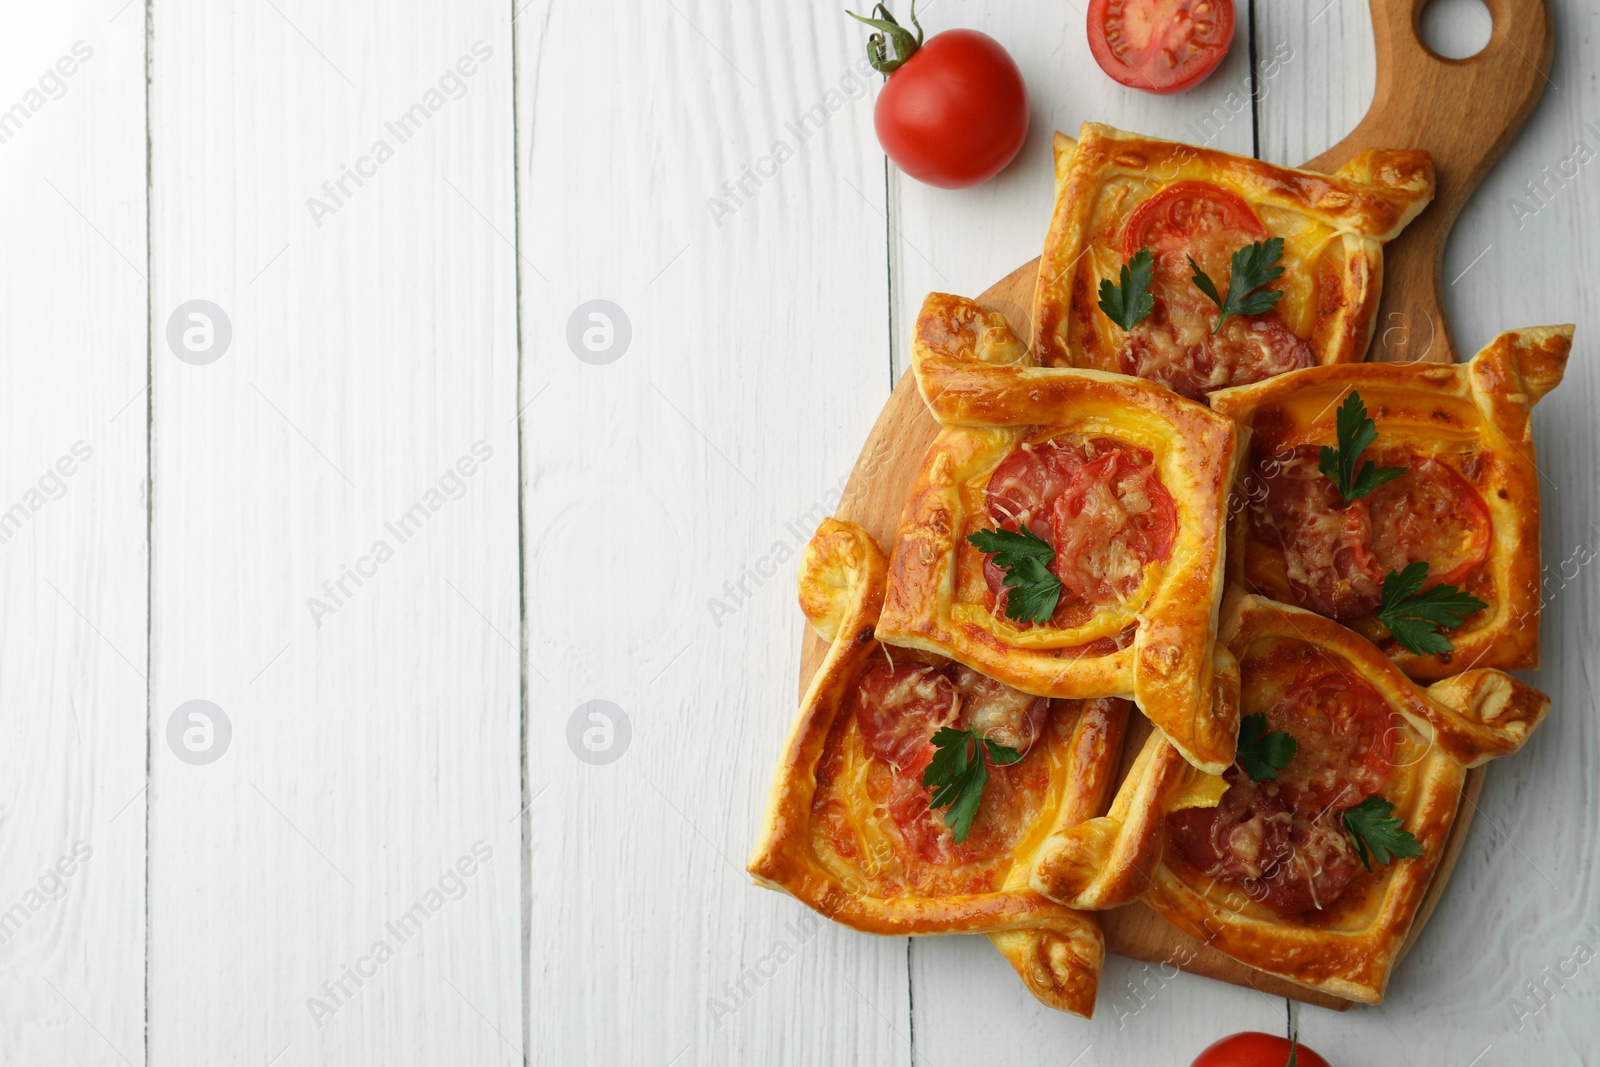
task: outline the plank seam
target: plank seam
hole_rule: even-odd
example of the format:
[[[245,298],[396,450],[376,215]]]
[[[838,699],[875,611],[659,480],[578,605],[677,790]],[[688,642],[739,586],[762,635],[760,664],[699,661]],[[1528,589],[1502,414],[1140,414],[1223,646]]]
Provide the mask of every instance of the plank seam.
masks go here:
[[[153,71],[154,0],[145,0],[144,67],[144,98],[146,166],[145,234],[146,238],[146,475],[145,498],[146,520],[146,711],[144,872],[143,1065],[150,1063],[151,961],[151,836],[153,809],[152,764],[156,714],[153,701],[154,591],[154,330],[153,161],[153,139],[151,98]]]
[[[889,388],[891,395],[896,385],[896,353],[899,349],[897,336],[895,251],[896,237],[893,216],[895,208],[893,165],[885,154],[884,159],[884,194],[886,291]],[[906,942],[906,962],[909,1066],[916,1067],[915,1015],[912,958],[914,938],[907,937]]]
[[[889,390],[891,394],[896,386],[897,318],[895,313],[896,297],[896,274],[894,262],[896,247],[896,236],[892,218],[894,207],[892,163],[884,155],[884,212],[885,226],[887,314]]]
[[[1247,28],[1249,60],[1248,83],[1251,87],[1252,147],[1252,155],[1259,160],[1261,156],[1260,133],[1260,114],[1263,95],[1256,84],[1257,70],[1257,5],[1252,1]]]
[[[516,464],[519,630],[519,804],[521,812],[519,823],[521,861],[519,867],[520,977],[522,1064],[529,1066],[531,1029],[529,994],[531,979],[531,836],[529,764],[529,651],[527,601],[524,442],[522,411],[524,380],[522,301],[523,292],[518,91],[519,85],[519,55],[517,26],[517,0],[510,0],[511,106],[512,143],[513,219],[516,384],[515,388],[518,410],[515,420],[517,460]]]
[[[1251,89],[1252,154],[1256,158],[1261,158],[1261,142],[1260,138],[1262,102],[1265,94],[1260,92],[1255,80],[1258,76],[1257,38],[1259,29],[1258,21],[1260,5],[1252,0],[1247,27],[1249,52],[1249,84]],[[1295,1033],[1295,1001],[1285,996],[1287,1036],[1293,1041]]]

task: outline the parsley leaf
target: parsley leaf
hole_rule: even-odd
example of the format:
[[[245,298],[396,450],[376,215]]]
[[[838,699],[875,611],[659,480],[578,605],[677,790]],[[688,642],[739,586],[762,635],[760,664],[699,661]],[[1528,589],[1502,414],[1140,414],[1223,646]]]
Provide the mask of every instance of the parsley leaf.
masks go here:
[[[999,766],[1015,763],[1023,757],[1018,750],[981,737],[976,731],[941,727],[931,739],[936,751],[922,778],[923,786],[936,789],[929,805],[934,809],[947,808],[944,819],[956,843],[963,843],[969,834],[989,777],[983,752]]]
[[[1150,288],[1153,275],[1153,257],[1148,247],[1142,247],[1120,269],[1120,286],[1109,279],[1102,279],[1099,288],[1099,307],[1105,315],[1124,330],[1128,330],[1151,313],[1154,303]]]
[[[1008,591],[1004,614],[1013,620],[1045,623],[1053,614],[1063,587],[1048,567],[1056,552],[1045,542],[1025,526],[1019,532],[999,529],[977,531],[967,537],[969,543],[986,553],[993,553],[996,565],[1006,572],[1004,584]]]
[[[1348,835],[1365,869],[1371,870],[1370,858],[1387,864],[1397,857],[1413,857],[1422,855],[1422,847],[1410,833],[1403,829],[1401,819],[1392,816],[1393,804],[1380,796],[1374,795],[1343,813],[1343,820]]]
[[[1440,627],[1457,627],[1470,615],[1487,607],[1485,602],[1453,585],[1441,583],[1423,592],[1422,588],[1429,568],[1427,561],[1409,563],[1401,572],[1390,570],[1384,578],[1379,608],[1374,614],[1405,649],[1420,655],[1441,655],[1452,650],[1453,644],[1436,630]]]
[[[1218,306],[1220,315],[1213,332],[1219,332],[1225,320],[1232,315],[1262,313],[1274,307],[1282,293],[1265,288],[1283,275],[1284,269],[1280,262],[1284,241],[1274,236],[1265,242],[1256,242],[1235,252],[1232,257],[1228,289],[1225,296],[1219,296],[1214,283],[1191,257],[1187,258],[1194,273],[1192,280],[1205,296]]]
[[[1237,748],[1236,759],[1252,781],[1275,781],[1279,770],[1287,766],[1296,754],[1297,744],[1294,738],[1284,730],[1269,731],[1265,714],[1247,715],[1241,720]]]
[[[1332,481],[1340,493],[1345,505],[1369,494],[1381,485],[1398,477],[1408,469],[1404,466],[1380,467],[1370,460],[1362,465],[1358,474],[1356,465],[1361,453],[1376,440],[1377,434],[1374,422],[1368,415],[1358,392],[1353,390],[1336,412],[1337,447],[1322,446],[1319,455],[1319,470]]]

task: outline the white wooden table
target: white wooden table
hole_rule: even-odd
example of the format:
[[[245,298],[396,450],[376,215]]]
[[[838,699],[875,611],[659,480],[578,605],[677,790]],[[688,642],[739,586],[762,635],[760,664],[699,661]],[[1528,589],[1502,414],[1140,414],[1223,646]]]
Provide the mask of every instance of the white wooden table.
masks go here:
[[[20,1065],[573,1064],[1182,1064],[1222,1033],[1288,1026],[1284,1001],[1113,958],[1091,1023],[1041,1009],[983,939],[876,940],[819,921],[792,900],[753,889],[742,868],[795,695],[799,629],[790,557],[827,511],[904,359],[907,325],[927,289],[973,294],[1039,251],[1050,203],[1049,132],[1090,118],[1295,164],[1343,136],[1371,98],[1371,35],[1364,0],[1243,3],[1233,55],[1200,90],[1160,100],[1112,85],[1091,62],[1077,3],[930,2],[924,24],[984,28],[1014,53],[1033,95],[1033,129],[1016,164],[976,191],[935,192],[888,169],[873,136],[861,30],[833,2],[572,4],[541,0],[56,0],[7,8],[0,37],[1,336],[0,559],[0,1063]],[[1339,1065],[1593,1063],[1600,1004],[1600,936],[1595,709],[1600,381],[1591,339],[1600,321],[1600,104],[1597,0],[1557,0],[1558,54],[1541,107],[1460,220],[1446,258],[1453,326],[1468,352],[1502,328],[1576,320],[1579,341],[1566,382],[1538,411],[1547,589],[1542,685],[1556,706],[1527,751],[1493,769],[1450,893],[1378,1009],[1293,1011],[1303,1037]],[[1465,40],[1488,32],[1469,4],[1448,31]]]

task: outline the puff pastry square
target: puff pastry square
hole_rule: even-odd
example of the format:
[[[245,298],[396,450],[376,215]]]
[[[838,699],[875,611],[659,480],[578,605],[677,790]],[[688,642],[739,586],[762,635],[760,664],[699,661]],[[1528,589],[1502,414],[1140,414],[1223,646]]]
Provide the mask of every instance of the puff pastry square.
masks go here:
[[[1229,544],[1229,578],[1269,597],[1339,619],[1374,641],[1412,678],[1432,681],[1478,666],[1511,670],[1537,667],[1541,594],[1539,478],[1531,429],[1531,408],[1561,381],[1571,345],[1572,325],[1504,332],[1466,364],[1374,363],[1313,368],[1211,394],[1212,409],[1233,418],[1251,436],[1249,463],[1236,485]],[[1440,655],[1419,655],[1404,648],[1372,617],[1386,573],[1418,561],[1429,562],[1429,585],[1448,581],[1489,605],[1444,633],[1455,647]],[[1377,428],[1377,439],[1362,454],[1362,461],[1406,468],[1406,473],[1346,507],[1316,465],[1319,447],[1336,443],[1336,411],[1354,390]]]
[[[930,412],[944,425],[925,457],[897,529],[879,639],[944,655],[1024,692],[1058,698],[1130,697],[1194,764],[1220,773],[1233,759],[1238,717],[1219,682],[1214,629],[1222,590],[1226,503],[1238,453],[1232,422],[1150,381],[1091,370],[1039,367],[1000,313],[959,297],[933,293],[926,299],[916,325],[912,356],[917,382]],[[1023,520],[1053,536],[1062,549],[1051,566],[1081,588],[1097,590],[1072,601],[1064,592],[1056,613],[1041,624],[1014,621],[1003,612],[998,574],[967,536],[989,527],[1017,529]],[[1009,502],[1014,468],[1036,462],[1103,471],[1106,464],[1141,483],[1084,481],[1021,512]],[[1129,530],[1151,531],[1139,555]],[[1109,536],[1096,533],[1100,521],[1123,524]]]
[[[1434,195],[1432,159],[1423,151],[1367,150],[1331,175],[1288,168],[1209,149],[1139,136],[1087,122],[1075,142],[1058,134],[1057,199],[1039,270],[1033,317],[1035,350],[1042,365],[1085,367],[1157,378],[1191,398],[1224,386],[1246,384],[1289,369],[1361,360],[1368,346],[1382,283],[1382,244],[1397,235]],[[1215,310],[1192,285],[1188,255],[1196,256],[1220,293],[1226,291],[1232,251],[1276,236],[1284,241],[1277,307],[1261,314],[1233,317],[1212,337]],[[1155,312],[1126,332],[1098,309],[1097,297],[1102,280],[1117,281],[1122,265],[1143,245],[1155,254]]]
[[[1234,590],[1224,605],[1222,634],[1241,669],[1241,709],[1297,736],[1297,752],[1273,782],[1251,782],[1237,766],[1223,780],[1196,773],[1154,732],[1107,817],[1057,832],[1048,844],[1032,884],[1052,897],[1072,899],[1098,869],[1103,903],[1120,903],[1137,895],[1180,929],[1249,966],[1340,997],[1378,1004],[1444,850],[1458,809],[1467,769],[1520,748],[1548,710],[1548,697],[1498,670],[1475,669],[1421,689],[1362,637],[1321,616]],[[1373,857],[1365,871],[1341,820],[1357,801],[1380,796],[1420,846],[1420,856]],[[1158,821],[1165,834],[1147,832]]]
[[[891,935],[980,933],[988,935],[1035,997],[1050,1007],[1091,1016],[1105,949],[1095,918],[1048,901],[1028,886],[1034,851],[1047,833],[1099,814],[1112,789],[1129,708],[1123,701],[1039,701],[972,674],[956,675],[946,661],[882,647],[874,636],[888,564],[880,547],[857,525],[828,518],[803,552],[800,601],[813,627],[831,645],[803,700],[773,781],[763,825],[747,868],[759,884],[787,892],[827,917],[864,932]],[[920,782],[932,728],[913,717],[941,693],[963,722],[990,737],[1000,736],[994,722],[975,721],[980,709],[1027,707],[1029,736],[1022,760],[1005,767],[993,767],[971,833],[957,845]],[[901,767],[883,758],[886,748],[908,761]],[[955,694],[950,678],[976,686]]]

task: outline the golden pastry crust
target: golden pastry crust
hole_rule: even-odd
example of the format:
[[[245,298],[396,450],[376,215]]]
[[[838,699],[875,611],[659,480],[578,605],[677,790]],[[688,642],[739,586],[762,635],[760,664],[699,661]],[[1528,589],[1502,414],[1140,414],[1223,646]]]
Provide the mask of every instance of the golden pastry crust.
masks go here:
[[[1351,390],[1358,391],[1379,434],[1375,447],[1400,447],[1445,464],[1473,485],[1493,525],[1486,561],[1459,583],[1490,606],[1447,634],[1455,648],[1441,656],[1422,656],[1404,649],[1370,616],[1347,623],[1378,644],[1413,678],[1432,682],[1475,666],[1513,670],[1537,667],[1541,589],[1539,481],[1531,425],[1532,406],[1560,382],[1571,349],[1572,325],[1506,331],[1465,364],[1371,363],[1311,368],[1211,394],[1211,406],[1251,433],[1258,462],[1239,477],[1230,511],[1228,579],[1278,601],[1295,603],[1281,548],[1260,537],[1251,518],[1251,504],[1267,492],[1260,470],[1291,448],[1335,444],[1335,410]]]
[[[1031,887],[1050,899],[1084,911],[1106,910],[1133,902],[1147,890],[1163,847],[1165,814],[1180,807],[1215,804],[1221,794],[1207,785],[1221,779],[1196,769],[1158,729],[1146,740],[1106,815],[1055,831],[1040,848],[1030,880]],[[1237,708],[1239,698],[1239,667],[1228,649],[1220,643],[1214,651],[1216,703]]]
[[[933,416],[944,425],[923,461],[897,531],[878,636],[886,642],[940,653],[1025,692],[1060,698],[1130,697],[1194,764],[1219,772],[1232,762],[1237,732],[1237,709],[1214,704],[1213,650],[1222,576],[1225,507],[1239,452],[1231,422],[1153,382],[1098,371],[1039,367],[999,313],[960,297],[935,293],[926,298],[916,326],[912,358],[918,385]],[[1146,567],[1143,583],[1128,602],[1098,611],[1084,624],[1068,629],[1018,624],[992,611],[983,574],[984,555],[965,540],[970,533],[992,525],[983,501],[989,475],[1015,449],[1063,435],[1111,438],[1149,451],[1177,513],[1175,538],[1167,562]]]
[[[1034,306],[1034,347],[1041,365],[1086,367],[1115,371],[1127,333],[1096,309],[1100,280],[1116,280],[1124,259],[1121,241],[1125,221],[1140,203],[1178,181],[1200,180],[1228,189],[1251,206],[1271,235],[1284,238],[1282,295],[1277,308],[1289,330],[1309,344],[1317,365],[1361,360],[1368,346],[1382,282],[1382,244],[1397,235],[1434,195],[1434,174],[1429,154],[1412,150],[1365,150],[1332,175],[1283,167],[1210,149],[1138,136],[1095,123],[1084,123],[1076,142],[1057,134],[1057,198],[1039,270]]]
[[[848,703],[864,666],[883,651],[873,634],[882,600],[887,559],[869,534],[853,523],[825,519],[804,552],[800,574],[800,601],[813,627],[831,645],[803,700],[774,777],[763,824],[747,868],[759,884],[787,892],[829,918],[868,933],[895,935],[987,933],[1036,998],[1049,1006],[1087,1017],[1092,1014],[1105,945],[1094,918],[1046,900],[1027,885],[1034,849],[1047,832],[1098,814],[1113,789],[1127,707],[1111,701],[1086,702],[1082,707],[1051,709],[1061,725],[1045,740],[1051,786],[1044,805],[1034,812],[1037,828],[1019,828],[1017,848],[998,884],[969,892],[931,893],[893,882],[883,873],[896,863],[868,848],[843,856],[816,812],[819,766],[832,741],[843,767],[833,781],[861,781],[856,773],[869,756],[840,742],[855,732]],[[845,791],[854,821],[884,823],[881,801],[852,786]]]
[[[1232,589],[1224,605],[1221,636],[1240,665],[1245,705],[1272,700],[1267,664],[1288,655],[1353,675],[1372,686],[1393,713],[1393,766],[1381,793],[1423,850],[1420,856],[1395,859],[1358,875],[1333,902],[1305,917],[1284,917],[1253,900],[1238,884],[1205,875],[1188,865],[1169,842],[1158,846],[1159,860],[1137,875],[1143,900],[1180,929],[1245,964],[1323,992],[1366,1003],[1379,1003],[1422,899],[1443,854],[1457,810],[1467,769],[1519,749],[1548,711],[1549,698],[1500,671],[1477,668],[1422,690],[1361,636],[1315,614]],[[1121,836],[1134,837],[1141,848],[1160,837],[1135,824],[1161,821],[1178,807],[1217,802],[1224,790],[1197,779],[1160,735],[1153,732],[1107,818],[1063,830],[1056,836],[1074,842],[1085,862],[1114,851]],[[1036,874],[1034,887],[1050,890]]]

